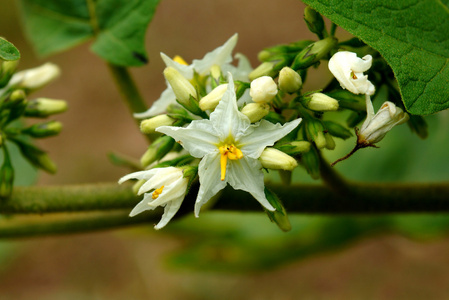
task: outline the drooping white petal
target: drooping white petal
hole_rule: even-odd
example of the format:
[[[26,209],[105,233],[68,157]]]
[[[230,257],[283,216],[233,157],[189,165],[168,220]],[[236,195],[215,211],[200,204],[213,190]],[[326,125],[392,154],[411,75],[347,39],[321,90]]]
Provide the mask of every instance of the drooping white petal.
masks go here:
[[[225,64],[229,64],[232,60],[232,52],[237,42],[238,38],[238,34],[234,34],[233,36],[226,41],[223,45],[208,53],[200,60],[193,60],[192,65],[194,70],[201,75],[206,75],[210,70],[213,65],[223,66]]]
[[[168,202],[180,197],[184,197],[187,187],[188,183],[188,179],[186,178],[179,178],[176,181],[164,187],[160,195],[150,203],[148,204],[151,206],[159,206],[163,205]]]
[[[160,132],[172,137],[178,142],[194,157],[200,158],[211,152],[218,152],[217,144],[220,142],[218,135],[216,131],[209,120],[196,120],[191,123],[185,128],[173,126],[162,126],[157,128],[156,131]]]
[[[267,209],[271,211],[275,210],[273,206],[268,202],[265,196],[264,189],[264,178],[263,174],[261,170],[262,166],[259,160],[250,158],[245,156],[241,159],[227,162],[229,166],[227,170],[227,180],[231,186],[235,189],[243,190],[248,192],[263,206]]]
[[[184,197],[179,197],[170,202],[167,203],[164,208],[164,212],[160,221],[154,228],[157,230],[162,228],[172,219],[179,209],[182,203]]]
[[[178,171],[173,167],[169,167],[164,169],[172,168],[175,169],[173,172],[159,172],[144,183],[140,188],[138,192],[138,196],[153,189],[161,188],[159,187],[169,185],[172,183],[176,181],[179,177],[179,171]],[[158,170],[164,170],[162,169],[155,169]]]
[[[236,99],[236,95],[234,89],[234,84],[232,75],[228,72],[228,77],[229,81],[228,88],[217,106],[210,116],[210,120],[213,125],[218,133],[220,141],[225,141],[230,135],[236,139],[245,132],[250,125],[250,120],[244,115],[238,111]]]
[[[218,153],[211,153],[203,157],[199,165],[198,171],[200,184],[200,188],[197,197],[195,205],[195,216],[198,217],[202,205],[205,203],[227,185],[227,180],[221,181],[220,154]]]
[[[118,183],[121,184],[126,181],[130,179],[136,179],[140,180],[144,179],[147,180],[149,179],[156,174],[158,169],[153,169],[151,170],[141,171],[128,174],[119,179]]]
[[[151,201],[151,194],[146,194],[141,202],[138,203],[133,209],[130,213],[129,216],[132,217],[143,212],[147,210],[153,210],[156,208],[151,206],[150,205],[149,207],[148,202]]]
[[[172,67],[176,69],[179,73],[189,80],[193,78],[194,66],[192,65],[187,65],[181,64],[175,61],[165,54],[164,53],[160,53],[162,59],[166,65],[168,67]]]
[[[135,117],[139,119],[149,118],[150,117],[166,112],[167,107],[172,104],[176,104],[176,97],[170,85],[167,82],[167,87],[161,94],[159,99],[157,99],[147,111],[139,113],[135,113],[134,116]]]
[[[282,138],[298,126],[302,119],[301,118],[288,122],[283,125],[279,124],[280,123],[274,124],[265,120],[260,120],[262,121],[258,124],[250,126],[252,130],[248,130],[246,134],[239,139],[237,143],[240,145],[240,149],[244,155],[252,158],[256,159],[260,156],[262,152],[267,146],[271,146],[277,141]]]
[[[362,123],[361,131],[365,130],[368,125],[374,116],[375,115],[374,110],[374,108],[371,99],[369,95],[365,95],[366,105],[367,116],[363,124]]]

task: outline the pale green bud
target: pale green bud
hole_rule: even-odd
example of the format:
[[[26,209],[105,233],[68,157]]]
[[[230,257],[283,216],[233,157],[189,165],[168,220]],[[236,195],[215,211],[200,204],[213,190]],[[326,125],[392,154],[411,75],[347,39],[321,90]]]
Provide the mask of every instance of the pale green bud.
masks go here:
[[[308,101],[306,105],[309,109],[316,111],[333,111],[338,110],[339,106],[339,105],[338,101],[322,93],[313,93],[309,99],[308,97]]]
[[[25,112],[25,116],[38,117],[47,117],[54,114],[58,114],[63,112],[67,110],[68,106],[66,101],[62,100],[53,99],[45,98],[38,98],[32,100],[28,102]]]
[[[160,127],[161,126],[172,126],[175,121],[176,120],[172,118],[167,115],[163,114],[142,121],[140,124],[140,129],[142,133],[147,134],[151,134],[155,132],[156,128]]]
[[[257,103],[266,103],[271,102],[276,95],[278,91],[277,86],[273,79],[269,76],[262,76],[252,81],[250,87],[250,95],[253,101]]]
[[[6,157],[0,169],[0,199],[3,198],[8,198],[11,194],[13,189],[14,175],[14,170],[10,162],[9,157],[7,159]]]
[[[283,67],[285,68],[282,68],[279,74],[279,82],[278,82],[280,90],[289,93],[293,93],[297,91],[301,88],[302,84],[302,80],[300,75],[295,71],[292,69],[288,67]]]
[[[218,82],[222,74],[221,73],[221,69],[219,65],[214,64],[210,69],[210,74],[214,80],[215,78],[216,82]]]
[[[301,161],[304,166],[309,174],[313,179],[319,179],[320,177],[320,159],[318,153],[315,149],[316,148],[311,148],[311,150],[305,153],[301,156]]]
[[[311,143],[307,141],[294,141],[288,143],[282,144],[278,146],[276,146],[276,148],[285,153],[291,155],[295,155],[305,153],[309,151],[311,147]]]
[[[199,105],[200,109],[204,111],[208,110],[212,110],[216,107],[226,91],[228,86],[228,84],[221,84],[215,88],[208,94],[199,101]]]
[[[336,137],[338,137],[344,139],[350,138],[352,135],[351,131],[339,124],[332,121],[323,121],[325,127],[330,134]]]
[[[261,155],[259,159],[263,167],[269,169],[279,169],[286,170],[290,171],[297,167],[297,161],[292,157],[288,155],[281,151],[274,148],[265,148]]]
[[[260,120],[268,114],[270,110],[270,106],[268,104],[264,103],[249,103],[242,108],[241,112],[249,118],[251,123],[254,123]]]
[[[167,153],[171,151],[175,143],[175,142],[171,137],[167,136],[162,136],[157,139],[149,146],[147,150],[141,158],[141,164],[145,167],[158,160],[159,160],[164,157]]]
[[[325,147],[330,150],[334,150],[336,145],[334,140],[332,136],[328,133],[325,133],[324,136],[326,141],[326,145]]]
[[[275,62],[264,62],[261,64],[251,72],[250,72],[248,76],[250,80],[253,80],[260,77],[264,76],[268,76],[273,75],[274,71],[273,69],[276,64]]]
[[[193,85],[181,74],[173,67],[167,67],[163,73],[166,79],[169,83],[172,88],[175,95],[178,101],[183,104],[188,105],[190,102],[190,96],[197,98],[197,94],[195,89]]]
[[[325,31],[324,21],[321,15],[311,8],[307,6],[304,11],[304,19],[310,31],[316,34],[321,38],[323,38],[326,30]]]
[[[318,41],[308,46],[299,53],[298,53],[293,62],[291,66],[293,70],[304,69],[316,63],[329,53],[333,48],[337,46],[338,40],[333,37],[329,37]]]
[[[265,187],[264,192],[267,200],[275,209],[275,211],[270,211],[266,209],[265,210],[268,216],[272,222],[276,223],[281,230],[285,232],[292,230],[290,229],[292,228],[288,218],[287,213],[281,201],[276,194],[275,194],[268,189],[266,188]]]
[[[48,122],[37,124],[35,124],[23,130],[22,132],[36,138],[42,138],[56,135],[60,133],[62,129],[62,123],[61,123],[57,121],[48,121]]]
[[[60,75],[60,70],[58,66],[51,63],[47,63],[39,67],[31,69],[18,72],[13,75],[8,85],[15,88],[26,89],[24,90],[31,91],[36,90],[46,85],[55,79]]]
[[[15,71],[18,64],[19,60],[15,60],[13,61],[4,61],[0,63],[0,88],[1,88],[8,84],[9,81],[13,75]]]
[[[324,136],[324,128],[321,122],[317,120],[313,119],[310,119],[306,124],[306,130],[307,136],[309,140],[314,141],[318,149],[323,149],[326,145],[326,140]]]

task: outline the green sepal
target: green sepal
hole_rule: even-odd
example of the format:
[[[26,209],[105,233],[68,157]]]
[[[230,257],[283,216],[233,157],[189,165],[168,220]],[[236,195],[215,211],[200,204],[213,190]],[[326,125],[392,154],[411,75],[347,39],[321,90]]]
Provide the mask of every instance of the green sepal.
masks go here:
[[[302,155],[300,160],[303,165],[306,169],[309,175],[314,179],[319,179],[320,177],[320,159],[316,148],[315,147],[311,147],[310,151],[307,152]]]
[[[333,121],[323,121],[323,124],[326,130],[333,136],[338,137],[344,140],[348,139],[349,138],[353,135],[351,131],[343,126]]]
[[[17,138],[11,138],[10,140],[16,144],[19,148],[19,149],[22,154],[30,163],[36,167],[45,171],[52,174],[56,173],[57,169],[56,165],[50,158],[46,152],[33,145],[23,141]]]
[[[333,37],[328,37],[328,38],[318,41],[308,46],[297,54],[291,66],[292,69],[297,70],[307,68],[320,61],[324,57],[329,54],[331,50],[337,46],[338,40]]]
[[[275,208],[275,211],[270,211],[264,208],[265,211],[270,220],[278,226],[282,231],[286,232],[290,231],[292,227],[288,218],[287,213],[281,201],[276,194],[272,192],[272,191],[265,187],[264,191],[266,198],[271,205]]]
[[[174,167],[180,167],[188,164],[192,162],[192,161],[196,159],[190,155],[186,154],[188,155],[183,155],[171,160],[165,161],[157,164],[152,168],[161,168],[173,166]]]
[[[147,150],[144,154],[141,159],[141,163],[143,167],[147,167],[148,166],[152,163],[161,159],[169,152],[170,152],[175,144],[175,140],[169,136],[164,135],[158,138],[149,146]]]
[[[208,119],[208,117],[206,113],[200,109],[198,101],[197,101],[191,94],[187,103],[183,103],[176,99],[177,103],[181,105],[183,107],[188,111],[194,114],[203,118]]]

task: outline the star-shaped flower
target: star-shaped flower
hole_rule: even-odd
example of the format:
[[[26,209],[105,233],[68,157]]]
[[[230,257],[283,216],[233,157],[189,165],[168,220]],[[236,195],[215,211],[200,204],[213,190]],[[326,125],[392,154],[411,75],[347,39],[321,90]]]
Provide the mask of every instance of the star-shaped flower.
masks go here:
[[[165,226],[173,217],[179,209],[186,194],[189,180],[189,178],[184,176],[184,169],[173,167],[168,167],[164,168],[158,168],[132,173],[122,177],[119,181],[120,184],[130,179],[146,180],[145,181],[138,191],[138,195],[144,194],[143,200],[135,206],[129,215],[132,217],[146,210],[153,210],[159,206],[164,206],[164,213],[160,221],[155,227],[155,229],[159,229]]]
[[[183,59],[172,59],[163,53],[160,54],[167,67],[173,67],[187,79],[192,80],[195,72],[202,76],[209,75],[211,69],[214,65],[219,67],[224,74],[230,72],[238,80],[248,80],[248,74],[253,70],[248,60],[244,55],[240,54],[235,55],[239,62],[237,67],[231,65],[232,59],[232,52],[238,40],[238,35],[236,33],[223,44],[223,45],[208,53],[200,60],[196,59],[189,65],[181,60]],[[165,112],[168,105],[176,103],[176,97],[170,85],[167,82],[167,88],[162,93],[159,99],[155,101],[150,109],[142,113],[135,114],[135,117],[140,118],[146,118]]]
[[[261,163],[258,159],[265,148],[272,145],[278,140],[285,136],[299,125],[301,118],[282,125],[263,120],[258,123],[251,125],[250,120],[245,115],[238,111],[232,75],[228,73],[228,88],[219,104],[211,114],[209,120],[205,119],[192,121],[187,127],[161,126],[155,130],[175,138],[193,157],[202,158],[199,168],[200,187],[195,206],[195,215],[198,216],[201,206],[229,183],[233,188],[247,191],[267,209],[273,211],[273,206],[267,201],[264,191],[264,177]]]

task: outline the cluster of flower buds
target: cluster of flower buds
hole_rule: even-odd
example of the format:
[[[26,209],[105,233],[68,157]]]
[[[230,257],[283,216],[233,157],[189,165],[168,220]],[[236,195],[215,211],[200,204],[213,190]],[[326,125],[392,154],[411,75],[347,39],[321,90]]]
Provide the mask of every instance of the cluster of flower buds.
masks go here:
[[[17,60],[15,61],[0,61],[0,147],[2,150],[3,161],[0,171],[0,198],[6,198],[11,194],[14,180],[14,171],[8,147],[9,142],[13,143],[17,146],[21,153],[30,163],[36,167],[51,173],[56,173],[56,166],[45,152],[29,142],[30,138],[43,138],[53,136],[59,134],[62,128],[62,124],[57,121],[46,121],[28,125],[16,121],[23,117],[43,118],[63,112],[67,109],[67,103],[63,100],[44,98],[29,99],[29,94],[43,87],[58,77],[60,72],[58,67],[55,64],[47,63],[37,68],[16,72]]]

